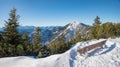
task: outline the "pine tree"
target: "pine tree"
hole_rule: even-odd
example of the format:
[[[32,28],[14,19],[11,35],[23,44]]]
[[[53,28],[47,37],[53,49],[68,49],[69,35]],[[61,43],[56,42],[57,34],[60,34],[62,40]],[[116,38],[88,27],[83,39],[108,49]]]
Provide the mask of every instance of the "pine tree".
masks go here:
[[[62,53],[66,50],[65,46],[66,48],[65,41],[65,37],[63,35],[58,39],[58,43],[57,47],[59,45],[58,49],[58,53]]]
[[[17,30],[17,28],[19,25],[18,21],[19,15],[16,14],[16,10],[14,7],[10,12],[9,16],[11,17],[7,20],[9,21],[4,21],[6,22],[4,30],[3,39],[4,37],[4,42],[9,44],[16,45],[16,46],[21,43],[21,37]]]
[[[106,34],[107,32],[107,37],[111,37],[114,36],[115,32],[115,28],[113,23],[112,22],[108,22],[106,26],[107,29]]]
[[[75,39],[76,42],[80,42],[81,41],[81,37],[80,34],[78,34]]]
[[[17,47],[17,54],[18,56],[22,56],[25,55],[25,51],[24,50],[23,45],[19,44]]]
[[[41,40],[40,33],[40,28],[38,26],[35,30],[34,34],[33,35],[33,44],[36,45],[41,44]]]
[[[3,49],[1,41],[0,44],[0,59],[3,55]]]
[[[44,45],[39,52],[41,52],[42,56],[40,57],[45,57],[50,55],[50,49],[45,45]],[[38,55],[39,55],[39,54],[38,53]]]
[[[2,34],[0,31],[0,43],[3,39]]]
[[[114,27],[115,27],[116,32],[115,35],[119,37],[120,37],[120,23],[116,23]]]
[[[39,58],[43,57],[43,55],[41,51],[39,51],[38,56]]]
[[[99,25],[97,29],[97,38],[106,38],[104,32],[104,27],[101,25]]]
[[[51,53],[52,54],[58,53],[57,52],[57,50],[56,45],[58,44],[53,43],[52,42],[49,46]]]
[[[97,16],[94,21],[93,25],[90,32],[90,39],[99,39],[99,36],[98,35],[102,34],[97,32],[101,29],[99,29],[100,27],[101,21],[100,23],[100,18]]]
[[[16,52],[17,48],[17,45],[21,44],[22,39],[21,36],[17,30],[17,29],[19,25],[18,21],[19,17],[20,16],[16,14],[16,9],[14,8],[10,11],[9,18],[6,22],[5,20],[5,24],[4,31],[2,34],[3,40],[3,52],[4,54],[2,55],[7,56],[16,56],[17,50]]]
[[[38,53],[42,47],[41,39],[40,34],[40,28],[38,26],[35,30],[34,34],[33,35],[33,46],[32,44],[33,48],[33,53],[35,57],[36,55],[37,57]]]
[[[94,26],[92,28],[91,26],[90,33],[89,39],[90,37],[90,39],[94,39],[96,36],[96,31],[95,33],[96,30]]]
[[[93,23],[94,26],[99,25],[101,24],[100,19],[97,15],[94,21],[94,25]]]
[[[16,45],[7,44],[7,47],[6,54],[9,54],[6,56],[16,56],[15,52],[17,53],[19,52],[15,51],[15,46]]]
[[[32,50],[31,49],[31,45],[28,34],[29,33],[25,32],[22,37],[23,41],[23,47],[25,51],[26,55],[30,55]]]

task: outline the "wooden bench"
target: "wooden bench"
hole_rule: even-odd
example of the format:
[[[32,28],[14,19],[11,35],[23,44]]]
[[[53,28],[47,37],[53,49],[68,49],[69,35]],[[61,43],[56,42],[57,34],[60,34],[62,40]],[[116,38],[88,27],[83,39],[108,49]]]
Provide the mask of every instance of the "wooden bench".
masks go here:
[[[85,47],[77,51],[81,54],[79,55],[84,54],[85,54],[85,52],[89,51],[98,47],[101,47],[105,44],[106,40],[105,41],[99,42],[95,44],[88,46]]]

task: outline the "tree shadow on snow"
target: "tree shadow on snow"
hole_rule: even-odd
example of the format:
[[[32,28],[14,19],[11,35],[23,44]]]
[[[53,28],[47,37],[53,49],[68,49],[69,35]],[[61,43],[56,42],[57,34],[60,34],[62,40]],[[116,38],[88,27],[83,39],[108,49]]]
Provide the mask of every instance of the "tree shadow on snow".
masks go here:
[[[70,67],[74,67],[74,60],[76,60],[75,56],[76,57],[77,56],[77,52],[74,50],[73,49],[70,53],[70,57],[69,61]]]
[[[114,49],[116,45],[115,44],[111,45],[109,48],[108,46],[109,49],[101,53],[100,55],[103,54],[107,54],[105,53],[109,52]]]

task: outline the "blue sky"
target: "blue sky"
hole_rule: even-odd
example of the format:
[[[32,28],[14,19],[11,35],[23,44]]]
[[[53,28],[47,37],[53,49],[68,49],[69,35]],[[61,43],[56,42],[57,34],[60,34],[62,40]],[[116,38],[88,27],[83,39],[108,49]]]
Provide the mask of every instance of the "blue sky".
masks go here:
[[[10,11],[13,7],[17,8],[17,14],[21,15],[20,16],[20,20],[19,18],[20,25],[24,25],[23,26],[27,25],[32,26],[30,25],[39,26],[52,26],[50,25],[59,26],[66,25],[66,24],[74,21],[78,21],[87,24],[92,25],[93,22],[95,17],[98,16],[100,17],[102,22],[112,21],[113,22],[120,22],[120,0],[0,0],[0,27],[3,27],[5,22],[3,21],[6,20],[9,18],[9,15],[8,15]]]

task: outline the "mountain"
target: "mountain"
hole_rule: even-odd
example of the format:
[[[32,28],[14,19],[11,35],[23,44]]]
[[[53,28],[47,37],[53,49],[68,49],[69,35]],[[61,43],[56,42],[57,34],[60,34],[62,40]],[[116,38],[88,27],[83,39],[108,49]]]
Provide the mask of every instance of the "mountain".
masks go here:
[[[64,37],[66,41],[68,41],[76,37],[76,35],[80,34],[84,36],[87,32],[88,31],[89,31],[90,26],[88,25],[86,25],[82,23],[77,22],[73,22],[71,23],[70,23],[64,26],[52,26],[40,27],[41,31],[40,35],[42,38],[42,44],[45,45],[50,43],[53,42],[57,41],[60,37]],[[33,33],[36,27],[34,26],[21,26],[17,28],[19,29],[17,30],[21,33],[19,34],[25,34],[23,33],[28,32],[29,33],[29,37],[31,41],[32,39]],[[4,31],[3,28],[0,28],[0,31]]]
[[[59,31],[65,27],[63,26],[47,26],[43,27],[40,27],[41,31],[40,35],[42,38],[42,44],[45,45],[43,44],[48,44],[53,35],[57,33]],[[31,41],[32,39],[32,38],[34,31],[36,27],[34,26],[21,26],[17,28],[19,29],[18,30],[20,34],[24,34],[25,32],[29,33],[29,37]],[[3,33],[4,29],[5,28],[0,28],[0,32],[1,30]]]
[[[64,37],[66,41],[71,41],[69,40],[73,39],[79,34],[83,36],[85,36],[89,30],[90,28],[90,26],[88,25],[82,24],[84,23],[77,22],[74,22],[70,23],[64,26],[64,29],[55,34],[52,38],[50,42],[58,41],[56,40],[60,38],[60,37]]]
[[[48,43],[53,35],[58,31],[64,27],[61,26],[48,26],[44,27],[40,27],[41,31],[40,35],[42,38],[42,43],[43,45]],[[30,40],[32,40],[32,38],[34,31],[36,27],[34,26],[20,26],[18,29],[21,34],[25,33],[26,32],[30,33],[29,34]]]
[[[79,42],[77,43],[70,49],[64,53],[60,54],[52,55],[48,57],[44,58],[36,58],[25,56],[14,57],[0,58],[0,65],[1,65],[0,67],[119,67],[120,65],[120,38],[116,38],[116,39],[105,39],[95,40],[91,40],[83,42]],[[87,46],[98,43],[99,42],[105,41],[106,40],[106,41],[104,45],[106,47],[100,48],[99,47],[91,50],[87,52],[88,53],[84,55],[80,55],[77,50],[78,50]]]

